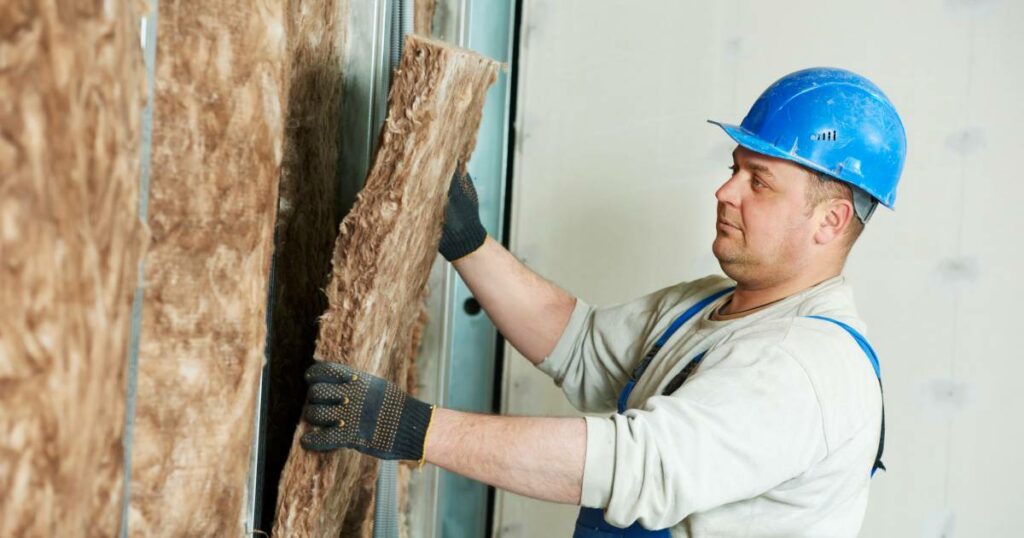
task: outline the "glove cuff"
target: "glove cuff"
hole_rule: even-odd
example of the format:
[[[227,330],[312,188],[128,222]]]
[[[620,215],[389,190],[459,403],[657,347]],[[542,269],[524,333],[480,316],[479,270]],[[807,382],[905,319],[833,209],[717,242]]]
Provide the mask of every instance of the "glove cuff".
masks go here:
[[[404,405],[398,421],[398,425],[391,452],[399,459],[417,461],[422,463],[424,456],[424,450],[426,437],[433,414],[434,406],[425,403],[409,396]]]

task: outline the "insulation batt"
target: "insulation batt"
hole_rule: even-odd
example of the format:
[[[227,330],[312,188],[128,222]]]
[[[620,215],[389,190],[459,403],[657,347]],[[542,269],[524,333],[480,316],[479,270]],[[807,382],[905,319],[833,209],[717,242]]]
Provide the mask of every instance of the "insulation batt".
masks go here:
[[[244,507],[259,377],[264,361],[267,298],[283,140],[284,79],[286,64],[284,13],[282,3],[221,0],[160,1],[159,10],[149,215],[152,239],[145,266],[129,523],[131,536],[241,536],[245,533]]]
[[[73,6],[50,0],[0,1],[0,537],[113,536],[119,533],[123,490],[123,442],[125,418],[126,362],[132,303],[145,236],[138,214],[140,133],[144,83],[138,28],[138,6],[132,2],[76,1]]]
[[[437,6],[437,0],[415,0],[414,5],[415,10],[413,23],[415,33],[426,36],[432,36],[433,20]]]
[[[473,150],[487,88],[495,81],[500,64],[469,51],[418,36],[409,36],[389,97],[389,110],[376,157],[354,208],[341,224],[332,262],[332,274],[326,290],[329,307],[321,318],[316,354],[320,359],[345,362],[355,367],[403,384],[407,380],[410,359],[418,347],[427,274],[435,259],[449,180],[459,162],[467,162]],[[364,535],[377,461],[350,450],[321,454],[303,451],[297,440],[308,428],[304,423],[297,430],[279,488],[274,534],[278,536],[325,537]]]

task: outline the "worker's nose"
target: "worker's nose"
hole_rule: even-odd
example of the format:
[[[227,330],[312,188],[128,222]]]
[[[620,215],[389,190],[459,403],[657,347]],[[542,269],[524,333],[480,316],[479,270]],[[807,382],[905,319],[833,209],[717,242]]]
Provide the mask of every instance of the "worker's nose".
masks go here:
[[[734,173],[728,180],[719,187],[715,194],[717,200],[721,203],[733,206],[738,206],[740,199],[740,190],[739,186],[740,182],[738,179],[739,173]]]

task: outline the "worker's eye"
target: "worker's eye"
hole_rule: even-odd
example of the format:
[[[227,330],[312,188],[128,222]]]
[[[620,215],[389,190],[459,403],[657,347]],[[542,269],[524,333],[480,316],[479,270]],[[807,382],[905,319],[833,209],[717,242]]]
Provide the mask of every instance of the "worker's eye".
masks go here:
[[[756,176],[752,176],[752,185],[755,190],[759,190],[766,187],[768,186]]]
[[[728,166],[728,170],[730,170],[731,174],[734,175],[738,172],[739,168],[736,164],[731,164],[733,165]]]

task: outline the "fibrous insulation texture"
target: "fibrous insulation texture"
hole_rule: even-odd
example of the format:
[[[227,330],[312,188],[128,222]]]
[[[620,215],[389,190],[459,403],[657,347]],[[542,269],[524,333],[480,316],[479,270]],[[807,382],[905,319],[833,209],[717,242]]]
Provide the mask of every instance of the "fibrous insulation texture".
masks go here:
[[[466,163],[472,152],[487,89],[496,78],[499,65],[474,53],[418,36],[409,36],[391,88],[388,112],[376,157],[355,206],[342,223],[334,252],[331,278],[326,290],[329,307],[321,319],[316,354],[319,359],[342,362],[402,384],[407,381],[409,360],[418,344],[426,279],[436,254],[449,180],[459,162]],[[298,427],[280,485],[274,533],[279,536],[362,536],[376,472],[376,462],[353,451],[343,450],[327,454],[308,453],[299,446],[298,439],[308,428],[304,424]]]
[[[425,36],[432,36],[433,19],[435,14],[437,0],[416,0],[414,4],[415,11],[414,14],[414,29],[415,33]]]
[[[148,221],[153,237],[145,262],[129,524],[132,536],[241,536],[249,531],[242,525],[259,377],[264,362],[268,287],[284,131],[285,26],[282,3],[227,0],[185,0],[159,3],[151,184]]]
[[[0,3],[0,341],[0,537],[115,536],[120,528],[127,354],[132,303],[145,236],[138,214],[139,152],[144,71],[139,47],[138,6],[131,2],[77,1],[73,5],[49,0],[17,0]]]

